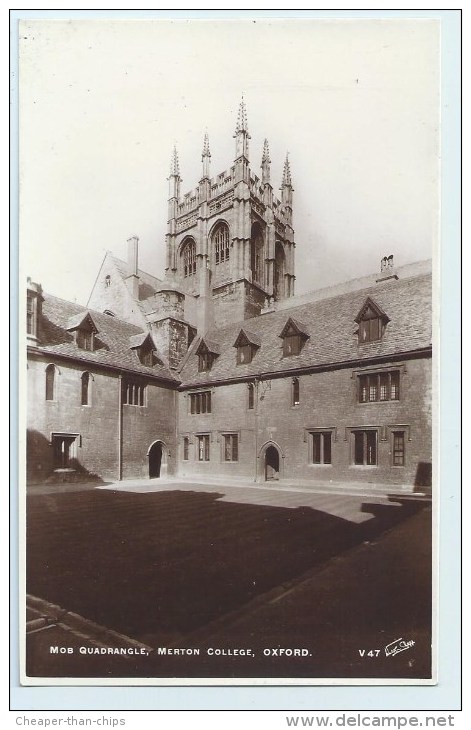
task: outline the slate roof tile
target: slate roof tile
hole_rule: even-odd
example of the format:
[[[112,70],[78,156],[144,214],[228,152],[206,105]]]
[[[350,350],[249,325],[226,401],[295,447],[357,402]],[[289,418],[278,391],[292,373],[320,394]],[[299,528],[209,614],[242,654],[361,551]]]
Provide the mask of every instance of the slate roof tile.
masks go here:
[[[111,316],[88,309],[80,305],[43,293],[44,299],[42,306],[42,317],[39,332],[39,350],[44,353],[61,355],[86,361],[90,367],[103,365],[119,369],[123,369],[177,383],[179,379],[169,369],[160,363],[151,368],[141,364],[136,352],[130,348],[131,338],[144,335],[144,339],[149,334],[138,327]],[[74,335],[66,330],[69,321],[74,317],[80,320],[80,315],[89,311],[98,330],[95,336],[95,351],[82,350],[77,346]]]
[[[87,309],[69,318],[66,324],[66,330],[73,330],[77,329],[86,322],[94,326],[93,318],[91,317],[88,309]]]
[[[154,295],[158,291],[159,291],[162,285],[162,281],[150,274],[138,268],[139,284],[139,301],[142,301]],[[124,280],[126,278],[130,275],[130,270],[128,264],[124,261],[118,258],[113,254],[111,254],[115,265]]]
[[[253,333],[244,326],[240,328],[240,330],[236,340],[232,346],[238,346],[236,343],[240,340],[244,340],[244,339],[253,345],[257,347],[261,347],[261,338],[257,335]]]
[[[210,330],[205,338],[218,344],[221,353],[209,372],[199,373],[196,352],[199,340],[193,344],[188,357],[183,362],[180,374],[184,386],[204,385],[222,380],[295,370],[313,366],[325,366],[380,357],[385,358],[414,350],[426,349],[431,346],[432,329],[431,294],[431,273],[404,279],[392,280],[320,300],[304,303],[296,307],[265,313],[259,316],[221,328]],[[382,339],[375,342],[359,344],[355,318],[369,295],[390,319]],[[279,336],[289,317],[299,323],[309,336],[299,354],[283,358],[283,342]],[[250,363],[237,364],[233,345],[240,331],[247,324],[252,333],[262,341]]]

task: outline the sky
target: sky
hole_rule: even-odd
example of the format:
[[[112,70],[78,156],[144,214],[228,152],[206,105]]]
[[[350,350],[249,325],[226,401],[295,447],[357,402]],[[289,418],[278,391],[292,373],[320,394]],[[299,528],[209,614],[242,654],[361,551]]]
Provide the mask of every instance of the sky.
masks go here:
[[[20,168],[20,277],[30,276],[50,293],[85,305],[107,249],[125,259],[129,236],[139,236],[139,267],[160,278],[164,276],[169,165],[173,145],[178,147],[183,192],[195,188],[201,176],[201,155],[204,133],[209,132],[212,177],[232,166],[235,153],[234,133],[239,103],[243,93],[249,122],[251,170],[259,175],[264,138],[269,138],[272,183],[278,195],[285,155],[289,152],[294,191],[293,215],[296,246],[296,294],[379,271],[381,257],[393,254],[397,266],[431,257],[437,243],[439,200],[439,22],[427,19],[267,20],[25,20],[20,23],[20,95],[19,124]]]

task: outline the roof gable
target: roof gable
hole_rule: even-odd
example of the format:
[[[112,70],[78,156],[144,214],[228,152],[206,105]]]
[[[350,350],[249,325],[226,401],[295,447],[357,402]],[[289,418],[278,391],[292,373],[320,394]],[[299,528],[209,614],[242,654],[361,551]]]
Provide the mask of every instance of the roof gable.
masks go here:
[[[243,326],[240,330],[236,340],[233,345],[233,347],[238,347],[246,345],[252,345],[256,347],[261,347],[261,338],[257,335],[251,332],[244,327]]]
[[[310,336],[307,330],[307,327],[292,317],[289,317],[279,336],[282,338],[293,335],[299,335],[306,339],[310,337]]]
[[[421,271],[411,277],[372,284],[354,291],[342,291],[337,294],[307,301],[288,309],[268,311],[248,320],[211,329],[205,339],[216,343],[220,355],[214,362],[210,372],[198,372],[197,349],[203,341],[196,339],[182,361],[179,371],[184,386],[189,387],[234,379],[287,374],[304,369],[344,366],[351,362],[367,361],[373,358],[401,357],[405,353],[430,352],[432,332],[431,304],[432,276]],[[355,314],[361,311],[368,298],[374,302],[378,312],[390,319],[381,339],[368,343],[368,348],[358,341],[358,325],[355,321]],[[242,369],[234,356],[234,345],[242,329],[259,337],[261,344],[255,358]],[[301,353],[290,358],[283,356],[283,340],[279,334],[286,331],[288,322],[294,331],[307,334]]]
[[[79,329],[86,330],[90,332],[98,333],[98,329],[89,311],[87,310],[74,315],[68,319],[66,327],[67,331],[74,331]]]
[[[377,317],[381,319],[386,323],[390,321],[390,319],[380,306],[368,295],[362,307],[356,317],[354,321],[358,323],[363,320],[367,319],[371,319]]]
[[[150,333],[143,332],[135,335],[132,335],[129,339],[129,345],[130,349],[135,349],[140,348],[147,347],[151,349],[156,349],[153,339]]]
[[[221,349],[218,343],[205,337],[202,337],[200,342],[196,350],[196,354],[198,355],[206,353],[210,353],[216,355],[221,355]]]
[[[169,369],[164,360],[158,353],[152,366],[147,365],[140,361],[130,344],[139,347],[138,342],[146,346],[147,341],[153,345],[152,335],[137,326],[118,318],[94,311],[90,311],[79,305],[52,296],[45,293],[39,330],[40,338],[37,350],[52,358],[56,356],[87,363],[87,369],[103,366],[121,371],[145,375],[163,380],[175,386],[180,381]],[[91,350],[80,348],[71,330],[87,319],[87,314],[99,333],[99,346]]]

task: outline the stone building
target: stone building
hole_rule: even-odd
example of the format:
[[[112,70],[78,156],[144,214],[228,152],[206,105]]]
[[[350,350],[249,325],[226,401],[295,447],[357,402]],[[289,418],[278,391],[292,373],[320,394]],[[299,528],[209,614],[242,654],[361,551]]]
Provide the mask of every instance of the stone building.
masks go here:
[[[430,261],[395,269],[392,256],[382,258],[378,274],[295,297],[295,247],[292,215],[293,191],[289,160],[285,160],[280,200],[272,194],[268,141],[264,143],[260,179],[250,170],[249,135],[245,105],[241,102],[235,133],[235,159],[229,169],[211,178],[209,139],[204,137],[201,178],[196,188],[182,195],[177,151],[173,151],[169,181],[166,272],[161,281],[138,268],[138,238],[130,237],[126,263],[107,252],[86,308],[43,295],[39,286],[30,284],[28,291],[29,391],[28,472],[31,480],[84,472],[114,479],[175,474],[187,477],[220,477],[327,485],[346,482],[390,483],[405,489],[429,487],[431,480],[431,358],[432,350]]]
[[[175,472],[175,425],[173,416],[176,408],[178,379],[159,358],[150,333],[110,315],[97,312],[43,293],[38,285],[28,283],[28,352],[27,477],[29,481],[81,481],[97,478],[116,480]]]
[[[403,268],[391,276],[371,276],[346,286],[320,291],[301,304],[292,299],[289,304],[247,320],[211,330],[195,340],[179,370],[181,382],[178,413],[179,473],[189,476],[219,473],[225,477],[242,475],[256,481],[283,479],[301,484],[341,482],[393,483],[399,485],[429,486],[431,463],[431,277],[427,263]]]
[[[106,255],[88,302],[90,307],[99,311],[109,311],[126,320],[143,326],[147,323],[154,335],[162,353],[172,365],[178,364],[195,333],[256,316],[272,303],[294,296],[295,243],[292,222],[293,189],[289,162],[286,156],[281,187],[281,200],[274,195],[271,180],[268,140],[264,143],[260,179],[249,167],[249,135],[245,105],[241,101],[235,133],[235,158],[231,167],[211,178],[209,140],[206,134],[203,142],[201,178],[197,187],[182,195],[178,155],[174,148],[170,166],[165,280],[160,281],[138,270],[138,240],[135,236],[128,240],[128,262],[118,261],[111,252]]]

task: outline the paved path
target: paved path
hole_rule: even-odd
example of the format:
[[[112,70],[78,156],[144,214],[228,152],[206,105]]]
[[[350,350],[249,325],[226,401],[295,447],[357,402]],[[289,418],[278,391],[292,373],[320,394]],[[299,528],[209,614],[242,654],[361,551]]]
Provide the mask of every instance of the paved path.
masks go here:
[[[283,490],[252,485],[196,485],[182,482],[156,480],[95,486],[32,487],[28,499],[28,592],[151,647],[174,646],[223,617],[230,618],[281,590],[281,594],[292,589],[333,557],[381,534],[422,507],[417,502],[392,502],[385,496],[335,495],[302,490]],[[38,671],[47,646],[31,654],[30,670]]]

